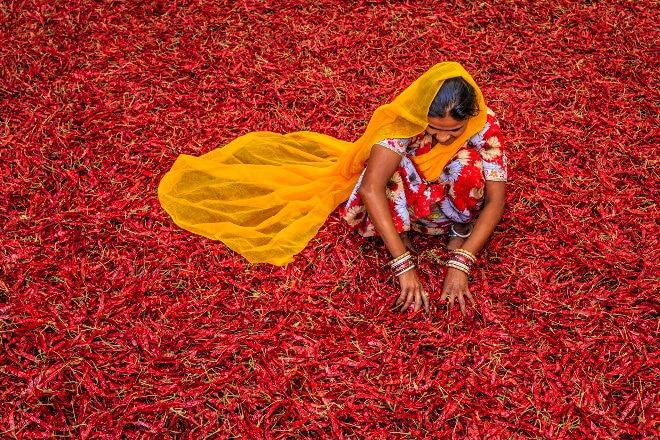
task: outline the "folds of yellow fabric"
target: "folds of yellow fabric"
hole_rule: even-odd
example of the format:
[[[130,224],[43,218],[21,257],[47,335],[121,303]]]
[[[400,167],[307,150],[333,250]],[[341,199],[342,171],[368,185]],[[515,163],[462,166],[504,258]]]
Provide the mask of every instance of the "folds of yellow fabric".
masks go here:
[[[239,138],[226,146],[199,157],[181,155],[162,180],[159,189],[160,202],[176,224],[187,230],[222,242],[251,262],[265,262],[276,265],[284,265],[292,260],[316,234],[331,212],[350,195],[350,191],[357,181],[356,177],[344,178],[336,172],[337,159],[349,144],[316,133],[297,133],[286,135],[264,132],[255,132]]]

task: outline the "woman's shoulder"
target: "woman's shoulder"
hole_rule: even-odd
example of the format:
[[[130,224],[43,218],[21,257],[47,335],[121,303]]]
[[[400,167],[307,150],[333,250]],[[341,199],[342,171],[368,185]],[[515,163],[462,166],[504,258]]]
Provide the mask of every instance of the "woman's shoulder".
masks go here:
[[[405,155],[407,150],[411,143],[411,138],[387,138],[376,143],[379,145],[397,153],[401,155]]]
[[[377,143],[377,144],[396,152],[403,156],[406,155],[419,155],[429,151],[432,146],[431,137],[424,132],[410,138],[391,138],[385,139]]]
[[[468,143],[474,147],[481,147],[485,142],[488,138],[495,136],[501,136],[500,125],[494,112],[489,108],[487,108],[487,116],[485,124],[483,128],[477,133],[468,139]]]
[[[494,111],[492,109],[488,108],[487,109],[487,119],[486,124],[488,124],[492,127],[493,126],[497,126],[499,129],[499,122]]]

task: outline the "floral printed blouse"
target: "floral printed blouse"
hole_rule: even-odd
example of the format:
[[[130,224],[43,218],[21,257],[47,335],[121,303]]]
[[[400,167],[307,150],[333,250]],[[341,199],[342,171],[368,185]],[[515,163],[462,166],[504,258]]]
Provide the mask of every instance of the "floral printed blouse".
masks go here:
[[[432,148],[432,136],[424,133],[408,139],[394,138],[382,140],[378,144],[401,155],[402,159],[387,188],[386,193],[395,226],[399,232],[412,229],[429,234],[445,234],[452,222],[464,223],[470,220],[482,206],[484,180],[499,181],[507,181],[507,162],[503,147],[503,139],[499,124],[493,112],[488,110],[486,123],[481,131],[469,138],[466,144],[446,166],[438,182],[428,182],[409,157],[426,153]],[[340,214],[350,227],[355,229],[364,236],[378,235],[358,192],[364,171],[346,204],[340,209]]]
[[[484,176],[485,180],[496,181],[506,181],[508,177],[507,159],[503,147],[503,139],[499,123],[494,113],[489,108],[487,111],[487,121],[482,130],[467,140],[467,144],[468,148],[472,148],[478,151],[482,159]],[[427,153],[432,148],[432,138],[430,134],[422,133],[414,137],[406,139],[396,138],[382,140],[377,144],[396,152],[401,155],[417,156]]]

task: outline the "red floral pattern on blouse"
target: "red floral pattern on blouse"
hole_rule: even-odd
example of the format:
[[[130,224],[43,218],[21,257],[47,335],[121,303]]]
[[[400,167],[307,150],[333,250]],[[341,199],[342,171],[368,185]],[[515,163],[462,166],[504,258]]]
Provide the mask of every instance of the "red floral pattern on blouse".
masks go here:
[[[470,138],[465,145],[448,163],[438,181],[428,182],[410,157],[427,153],[432,147],[432,137],[425,132],[410,139],[385,139],[377,144],[401,154],[402,160],[387,186],[386,193],[395,226],[400,233],[411,229],[428,234],[445,234],[452,222],[466,223],[475,216],[483,204],[485,180],[506,181],[508,174],[506,158],[500,125],[493,112],[488,109],[486,124],[480,132]],[[357,192],[362,181],[363,173],[348,201],[340,210],[340,214],[350,227],[357,229],[364,236],[378,235]]]

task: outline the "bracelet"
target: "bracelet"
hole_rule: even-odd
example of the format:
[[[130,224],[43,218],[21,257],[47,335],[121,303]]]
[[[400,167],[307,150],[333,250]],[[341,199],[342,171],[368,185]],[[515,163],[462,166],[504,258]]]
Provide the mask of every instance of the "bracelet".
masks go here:
[[[411,255],[409,251],[408,251],[403,254],[399,256],[388,262],[388,265],[392,266],[394,265],[401,260],[405,258],[409,258]]]
[[[403,274],[404,273],[409,271],[415,268],[416,266],[413,264],[395,273],[394,276],[397,277]]]
[[[412,267],[415,267],[414,261],[412,259],[408,259],[399,264],[395,267],[391,268],[395,274],[406,270]]]
[[[472,269],[474,265],[474,261],[471,258],[464,254],[454,252],[451,256],[451,260],[461,263],[465,265],[470,269]]]
[[[457,269],[467,274],[468,275],[470,275],[470,268],[467,266],[454,260],[449,260],[446,264],[447,267],[449,267]]]
[[[451,264],[447,264],[446,266],[450,268],[453,268],[459,270],[463,272],[467,275],[469,276],[470,274],[471,273],[467,270],[456,266]]]
[[[461,234],[456,231],[455,231],[453,222],[450,227],[450,235],[462,238],[467,238],[471,235],[472,231],[472,228],[469,228],[468,232],[465,234]]]
[[[445,264],[448,265],[459,267],[465,270],[470,271],[470,267],[467,265],[455,260],[451,259]]]
[[[474,264],[476,261],[476,256],[472,253],[464,249],[458,248],[460,249],[456,249],[451,253],[456,253],[465,255],[473,261]]]
[[[393,268],[394,268],[412,259],[412,255],[409,253],[402,258],[399,259],[399,260],[392,263],[390,263],[390,267]]]

